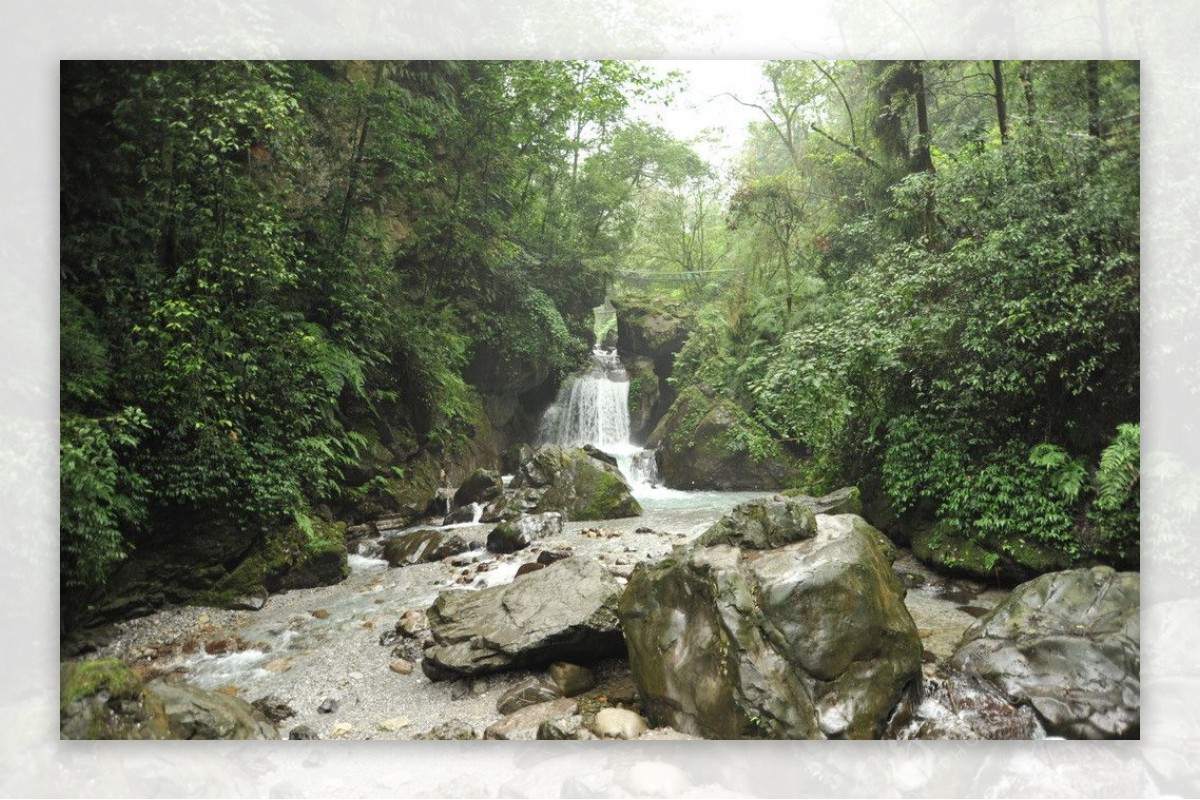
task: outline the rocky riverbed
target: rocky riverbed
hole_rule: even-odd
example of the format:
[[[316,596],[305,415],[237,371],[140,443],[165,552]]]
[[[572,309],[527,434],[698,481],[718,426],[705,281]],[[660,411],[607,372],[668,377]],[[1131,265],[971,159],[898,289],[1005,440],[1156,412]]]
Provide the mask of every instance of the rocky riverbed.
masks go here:
[[[411,739],[453,720],[480,733],[501,717],[496,701],[515,685],[545,671],[516,670],[434,683],[421,670],[419,649],[395,636],[396,623],[407,613],[426,610],[442,591],[471,590],[513,581],[518,569],[546,552],[597,559],[623,584],[638,561],[659,559],[676,546],[696,538],[733,506],[762,493],[692,493],[652,490],[641,497],[645,515],[631,519],[567,523],[561,532],[516,553],[497,555],[480,548],[435,562],[390,569],[383,560],[354,554],[350,578],[335,586],[291,591],[270,597],[258,611],[228,611],[197,607],[171,609],[113,626],[112,639],[93,655],[120,657],[146,679],[180,680],[252,701],[267,698],[284,717],[278,723],[283,736],[294,729],[321,738],[370,739]],[[926,673],[950,656],[963,631],[1008,594],[976,583],[942,579],[901,550],[892,568],[908,588],[906,602],[922,640]],[[600,704],[625,705],[636,704],[627,660],[616,658],[592,665],[598,684],[585,696]],[[483,542],[492,526],[465,524],[453,530],[468,541]]]

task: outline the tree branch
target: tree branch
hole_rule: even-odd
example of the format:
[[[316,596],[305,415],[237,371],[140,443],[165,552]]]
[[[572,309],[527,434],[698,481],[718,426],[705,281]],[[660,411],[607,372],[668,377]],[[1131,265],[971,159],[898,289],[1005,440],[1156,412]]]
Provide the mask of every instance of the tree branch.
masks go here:
[[[861,148],[841,141],[819,128],[815,122],[810,125],[812,130],[834,143],[855,155],[869,165],[878,169],[882,169],[881,165],[864,152]]]

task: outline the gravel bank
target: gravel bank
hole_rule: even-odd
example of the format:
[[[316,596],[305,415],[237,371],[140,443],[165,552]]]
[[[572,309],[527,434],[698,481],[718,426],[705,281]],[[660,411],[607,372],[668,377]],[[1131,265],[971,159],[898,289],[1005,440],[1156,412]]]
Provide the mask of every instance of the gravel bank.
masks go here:
[[[433,682],[424,676],[415,657],[411,674],[393,672],[395,642],[381,645],[381,636],[390,631],[406,610],[427,608],[439,592],[460,587],[463,580],[474,587],[511,580],[518,565],[535,560],[542,549],[601,559],[621,581],[639,560],[660,558],[676,545],[696,537],[733,505],[758,494],[713,493],[691,498],[691,503],[644,501],[646,512],[642,517],[596,523],[567,523],[562,533],[515,554],[498,556],[478,550],[457,559],[473,562],[456,567],[449,561],[389,569],[383,561],[352,556],[352,575],[339,585],[274,594],[259,611],[228,611],[194,607],[177,608],[118,624],[112,641],[94,656],[116,656],[134,665],[144,676],[186,681],[253,700],[272,694],[296,712],[279,725],[283,735],[304,724],[322,738],[373,739],[411,739],[446,721],[459,720],[481,732],[500,717],[495,704],[500,695],[533,672],[519,670],[468,680]],[[1004,593],[962,594],[962,586],[949,586],[902,552],[896,571],[922,577],[911,580],[908,603],[928,649],[940,662],[975,617],[961,607],[991,608]],[[628,681],[628,665],[620,659],[594,665],[602,691]],[[483,540],[492,525],[464,526],[459,531],[470,540]],[[336,708],[327,714],[317,710],[329,699]]]

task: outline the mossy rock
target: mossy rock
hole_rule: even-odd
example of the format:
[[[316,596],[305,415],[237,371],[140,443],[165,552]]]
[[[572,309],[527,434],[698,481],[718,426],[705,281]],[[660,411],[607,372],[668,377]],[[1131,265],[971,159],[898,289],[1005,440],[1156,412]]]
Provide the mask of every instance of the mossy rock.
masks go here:
[[[553,445],[545,445],[523,464],[511,484],[514,489],[532,488],[541,491],[531,512],[538,513],[556,511],[564,513],[569,520],[579,521],[598,520],[639,516],[642,512],[641,506],[632,495],[629,485],[615,466],[590,456],[582,448],[570,448]]]
[[[60,665],[60,736],[64,739],[171,739],[169,724],[162,702],[155,696],[146,692],[141,679],[126,665],[115,658],[79,662],[66,662]]]
[[[796,461],[784,452],[730,399],[698,386],[691,386],[682,391],[647,441],[647,448],[656,448],[660,475],[668,487],[682,489],[735,490],[775,490],[791,482],[799,469]],[[750,443],[756,441],[759,451],[752,450]]]
[[[345,542],[345,522],[330,523],[314,518],[310,523],[310,530],[304,530],[297,524],[281,527],[272,531],[255,551],[241,561],[212,587],[197,594],[191,603],[221,607],[240,607],[247,598],[288,590],[335,584],[346,578],[350,573]]]
[[[956,575],[1009,585],[1020,583],[1044,573],[1063,569],[1070,564],[1070,557],[1042,544],[1018,541],[1007,542],[1000,546],[974,541],[956,533],[945,523],[938,523],[920,528],[913,534],[910,545],[913,553],[919,560],[937,569]]]
[[[660,377],[656,374],[653,361],[643,356],[626,356],[622,358],[629,378],[628,401],[631,437],[638,441],[642,440],[652,432],[665,409],[660,407],[663,391]]]

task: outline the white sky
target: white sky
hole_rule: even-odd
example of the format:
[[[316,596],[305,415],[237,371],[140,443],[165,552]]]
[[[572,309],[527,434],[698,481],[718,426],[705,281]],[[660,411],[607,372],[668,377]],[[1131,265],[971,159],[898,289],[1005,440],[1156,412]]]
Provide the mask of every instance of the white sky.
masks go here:
[[[693,148],[722,175],[735,163],[747,138],[747,127],[750,122],[762,120],[761,112],[741,105],[724,93],[732,93],[744,100],[753,100],[765,85],[761,72],[761,61],[735,60],[660,60],[643,62],[662,77],[672,70],[684,73],[684,85],[670,107],[652,106],[636,103],[631,110],[634,116],[661,126],[676,138],[687,141],[699,137],[707,130],[717,135],[713,142],[696,142]]]

